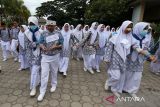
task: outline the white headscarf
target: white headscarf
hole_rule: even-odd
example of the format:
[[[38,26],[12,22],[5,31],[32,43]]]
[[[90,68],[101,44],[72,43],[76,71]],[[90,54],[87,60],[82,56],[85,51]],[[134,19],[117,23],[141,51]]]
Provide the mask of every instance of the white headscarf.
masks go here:
[[[68,50],[70,37],[71,36],[71,32],[69,23],[65,23],[63,27],[62,28],[61,33],[64,39],[63,45],[63,49],[66,50]],[[70,29],[66,32],[64,29],[67,24],[69,28]]]
[[[30,16],[28,19],[28,24],[31,22],[35,24],[37,27],[38,25],[38,19],[34,16]]]
[[[145,42],[149,42],[147,44],[149,48],[151,42],[152,36],[152,31],[146,35]],[[152,30],[152,29],[149,25],[149,29]]]
[[[118,33],[116,35],[118,36],[114,36],[109,40],[114,44],[114,48],[121,57],[125,63],[128,54],[130,54],[130,50],[132,37],[132,33],[131,32],[127,34],[124,33],[125,29],[129,26],[128,25],[132,23],[131,21],[124,21],[119,29]]]
[[[24,35],[25,37],[24,32],[20,31],[18,35],[19,44],[23,47],[23,50],[25,48],[24,43]],[[26,25],[22,25],[22,26],[25,32],[28,28]]]
[[[105,32],[105,28],[104,31],[101,31],[101,27],[105,24],[100,24],[97,29],[98,30],[99,38],[99,42],[98,40],[99,44],[99,47],[102,48],[104,47],[108,38]]]
[[[36,17],[32,16],[28,18],[28,24],[31,22],[35,24],[37,27],[38,25],[38,19]],[[28,31],[25,31],[25,36],[32,42],[33,42],[32,37],[33,34],[32,33],[30,30],[26,30]],[[38,56],[40,55],[40,48],[41,47],[37,46],[36,50],[33,51],[33,55],[37,57]],[[36,38],[39,39],[40,39],[41,34],[38,30],[36,33],[35,31]]]
[[[109,38],[110,34],[111,36],[111,31],[109,31],[111,30],[107,31],[108,26],[110,28],[109,24],[107,27],[106,25],[105,32],[107,37]]]
[[[140,38],[142,38],[140,34],[147,25],[150,25],[148,23],[144,22],[140,22],[136,24],[133,29],[133,34],[135,34]]]
[[[150,25],[148,23],[144,22],[140,22],[136,24],[133,29],[133,34],[136,34],[139,38],[143,39],[142,38],[140,34],[144,29],[147,25]],[[143,62],[143,57],[142,56],[144,55],[139,55],[138,52],[134,51],[133,52],[131,57],[132,61],[136,61],[137,58],[139,58],[139,62]],[[132,45],[138,47],[136,48],[140,48],[140,44],[139,40],[138,40],[133,37]],[[149,46],[148,38],[146,41],[146,37],[142,42],[142,49],[147,46]]]
[[[89,28],[87,32],[85,28],[90,26],[86,25],[85,25],[83,29],[83,34],[85,35],[89,32]]]
[[[113,27],[111,30],[111,32],[115,32],[115,28]]]
[[[94,43],[97,36],[97,32],[98,34],[97,29],[95,30],[94,28],[97,23],[98,22],[93,22],[90,28],[90,30],[92,34],[90,44],[93,44]]]
[[[82,39],[82,28],[80,31],[79,29],[81,26],[81,24],[78,24],[74,30],[73,33],[78,40],[81,41]]]

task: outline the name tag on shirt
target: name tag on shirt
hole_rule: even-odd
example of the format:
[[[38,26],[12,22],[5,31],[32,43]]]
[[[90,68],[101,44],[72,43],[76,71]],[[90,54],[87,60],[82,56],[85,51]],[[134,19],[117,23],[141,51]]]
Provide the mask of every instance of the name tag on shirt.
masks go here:
[[[53,42],[59,39],[59,36],[56,34],[46,37],[46,43]]]

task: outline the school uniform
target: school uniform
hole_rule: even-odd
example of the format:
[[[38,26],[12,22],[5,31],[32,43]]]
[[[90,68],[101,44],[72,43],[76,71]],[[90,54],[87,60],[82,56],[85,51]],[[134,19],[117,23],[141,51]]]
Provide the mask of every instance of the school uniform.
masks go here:
[[[83,53],[84,67],[84,71],[88,71],[87,70],[92,74],[94,74],[94,72],[92,68],[93,68],[93,60],[95,59],[96,49],[95,49],[98,39],[97,32],[98,31],[93,29],[96,24],[96,22],[94,22],[94,24],[93,22],[90,30],[88,34],[84,36],[83,40],[79,43],[79,46],[82,46]]]
[[[20,71],[29,67],[28,63],[27,62],[26,52],[25,45],[25,39],[24,41],[25,37],[25,33],[20,31],[18,35],[19,48],[19,52],[20,66],[19,71]],[[22,26],[26,32],[27,28],[28,29],[26,25],[22,25]]]
[[[108,43],[106,53],[104,57],[104,61],[108,62],[109,66],[107,73],[108,73],[108,78],[105,84],[105,88],[108,89],[108,87],[111,87],[111,90],[115,96],[116,95],[118,97],[120,96],[119,93],[122,93],[123,88],[125,80],[126,65],[127,61],[127,57],[130,53],[131,41],[131,33],[127,34],[124,33],[124,31],[127,27],[127,26],[133,22],[129,21],[124,21],[122,24],[118,34],[117,35],[112,37],[109,41],[109,45]]]
[[[109,35],[107,35],[105,31],[100,31],[101,28],[103,24],[100,24],[98,27],[98,43],[96,49],[95,63],[94,67],[98,73],[99,71],[100,73],[100,67],[99,69],[100,64],[104,57],[106,46],[106,45],[108,41]]]
[[[39,43],[41,34],[38,27],[38,19],[36,17],[33,16],[29,17],[28,22],[28,23],[32,23],[31,22],[35,24],[36,27],[37,25],[37,28],[33,30],[32,28],[31,30],[31,25],[28,30],[25,31],[24,41],[25,45],[26,53],[27,63],[29,64],[31,76],[30,81],[30,90],[31,88],[30,96],[35,96],[36,92],[36,87],[39,85],[40,81],[40,65],[41,55]]]
[[[13,28],[10,30],[11,38],[12,38],[11,43],[11,50],[13,55],[15,59],[13,60],[17,61],[18,59],[18,53],[17,49],[18,43],[18,39],[19,27],[15,28]]]
[[[77,25],[78,26],[74,29],[73,34],[74,36],[78,41],[75,42],[72,47],[73,53],[73,57],[75,57],[78,61],[80,57],[81,59],[82,57],[82,47],[81,46],[77,47],[76,45],[80,42],[81,42],[83,37],[82,28],[80,31],[79,29],[81,26],[81,24]]]
[[[60,62],[59,71],[63,73],[64,76],[68,75],[67,74],[67,72],[69,61],[70,56],[71,52],[71,47],[74,42],[74,35],[72,35],[72,31],[69,29],[70,30],[66,32],[64,29],[65,25],[68,25],[70,27],[68,23],[64,24],[64,25],[62,29],[61,33],[64,39],[62,51],[60,57]]]
[[[6,61],[9,55],[11,49],[10,48],[10,38],[9,29],[7,28],[3,29],[2,29],[0,33],[1,41],[2,54],[3,56],[3,61]]]
[[[143,36],[143,38],[140,34],[147,25],[149,25],[149,24],[144,22],[140,22],[136,24],[133,29],[133,37],[132,48],[132,52],[130,58],[128,58],[127,64],[127,68],[125,84],[123,90],[124,90],[129,93],[133,96],[136,97],[136,95],[135,95],[138,91],[140,86],[141,80],[143,69],[143,65],[146,60],[150,55],[150,53],[148,51],[149,47],[148,47],[150,43],[150,39],[144,37],[146,36]],[[146,51],[146,55],[139,54],[140,50],[142,50]]]
[[[55,91],[55,90],[57,86],[57,74],[59,66],[60,60],[60,52],[63,50],[60,48],[58,49],[57,49],[46,51],[42,50],[41,68],[41,78],[40,95],[38,97],[38,101],[42,101],[44,96],[46,92],[49,76],[49,72],[51,72],[51,90],[50,90],[51,92]],[[44,31],[42,34],[40,42],[40,44],[44,46],[48,49],[52,47],[54,45],[62,45],[63,43],[63,38],[60,32],[58,31],[48,32],[50,31]],[[52,21],[48,21],[48,23],[52,23]]]

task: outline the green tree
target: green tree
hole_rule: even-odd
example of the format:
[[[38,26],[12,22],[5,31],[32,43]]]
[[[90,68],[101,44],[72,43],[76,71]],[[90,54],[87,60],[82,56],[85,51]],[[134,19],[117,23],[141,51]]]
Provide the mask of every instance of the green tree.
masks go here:
[[[108,24],[112,26],[116,26],[121,24],[122,22],[123,21],[129,19],[127,20],[131,19],[131,14],[129,13],[133,13],[129,11],[129,9],[128,0],[92,0],[88,6],[85,13],[85,21],[86,23],[90,23],[94,21],[97,21],[101,23]]]
[[[55,17],[57,21],[60,25],[65,24],[63,23],[68,22],[74,24],[83,23],[84,15],[86,8],[87,2],[86,4],[87,0],[53,0],[55,1],[50,1],[42,3],[42,5],[36,9],[38,11],[36,12],[39,17],[44,16],[50,16],[50,15]]]
[[[19,22],[25,22],[28,18],[30,16],[30,12],[24,4],[23,0],[0,0],[0,4],[3,4],[4,6],[3,16],[6,17],[11,17],[10,21],[11,20],[17,20]]]

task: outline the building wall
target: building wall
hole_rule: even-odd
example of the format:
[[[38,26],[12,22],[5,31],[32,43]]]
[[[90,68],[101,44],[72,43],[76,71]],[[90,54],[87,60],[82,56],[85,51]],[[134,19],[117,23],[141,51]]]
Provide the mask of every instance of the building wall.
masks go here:
[[[143,21],[144,12],[145,8],[145,2],[142,0],[141,1],[141,2],[134,6],[132,17],[132,20],[134,24],[135,24],[140,21]]]

